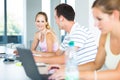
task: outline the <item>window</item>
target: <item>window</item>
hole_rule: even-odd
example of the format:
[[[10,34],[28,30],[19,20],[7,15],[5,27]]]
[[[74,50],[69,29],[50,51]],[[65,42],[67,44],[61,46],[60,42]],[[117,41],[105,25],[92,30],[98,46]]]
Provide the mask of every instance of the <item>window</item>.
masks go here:
[[[0,43],[1,41],[2,43],[3,39],[2,35],[4,35],[4,23],[5,25],[4,20],[4,0],[0,0]]]
[[[50,0],[42,0],[42,11],[46,13],[47,14],[49,23],[50,23]],[[47,5],[47,6],[46,7],[46,5]]]
[[[24,10],[23,5],[23,1],[25,0],[0,0],[0,42],[1,44],[5,43],[3,44],[8,43],[22,43],[22,34],[23,32],[22,33],[23,29],[22,31],[23,27],[23,8]]]

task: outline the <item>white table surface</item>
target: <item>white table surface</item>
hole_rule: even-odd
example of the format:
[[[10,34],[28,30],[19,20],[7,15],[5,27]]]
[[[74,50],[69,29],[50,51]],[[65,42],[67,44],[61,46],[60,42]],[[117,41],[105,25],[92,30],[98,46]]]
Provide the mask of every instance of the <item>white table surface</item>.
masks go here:
[[[0,80],[32,80],[26,76],[23,66],[20,66],[16,65],[16,62],[12,63],[4,63],[2,58],[0,58]],[[47,72],[47,67],[40,67],[38,68],[42,74],[48,73]]]

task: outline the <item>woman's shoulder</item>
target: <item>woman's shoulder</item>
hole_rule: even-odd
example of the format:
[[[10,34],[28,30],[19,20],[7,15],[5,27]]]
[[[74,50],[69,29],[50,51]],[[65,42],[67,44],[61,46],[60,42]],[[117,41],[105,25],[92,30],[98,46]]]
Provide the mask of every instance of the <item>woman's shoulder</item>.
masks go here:
[[[104,45],[105,45],[106,40],[107,36],[107,34],[101,34],[99,44]]]
[[[46,36],[48,37],[52,37],[53,36],[53,32],[49,30],[46,31]]]
[[[47,30],[46,33],[46,35],[51,35],[51,36],[55,33],[51,30]]]
[[[48,29],[47,28],[46,33],[52,33],[52,30]]]
[[[56,39],[56,35],[55,34],[52,30],[48,30],[46,33],[46,37],[48,38],[52,38]]]

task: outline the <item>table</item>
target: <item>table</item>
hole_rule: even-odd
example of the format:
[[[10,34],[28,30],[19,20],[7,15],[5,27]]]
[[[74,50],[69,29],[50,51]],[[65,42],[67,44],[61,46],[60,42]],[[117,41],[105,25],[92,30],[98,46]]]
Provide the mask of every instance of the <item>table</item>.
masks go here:
[[[23,66],[20,66],[16,65],[16,62],[9,63],[5,63],[3,62],[3,58],[0,58],[0,80],[31,80],[31,79],[27,77],[25,72]],[[38,68],[42,74],[47,73],[47,69],[46,68],[48,67],[40,67]]]

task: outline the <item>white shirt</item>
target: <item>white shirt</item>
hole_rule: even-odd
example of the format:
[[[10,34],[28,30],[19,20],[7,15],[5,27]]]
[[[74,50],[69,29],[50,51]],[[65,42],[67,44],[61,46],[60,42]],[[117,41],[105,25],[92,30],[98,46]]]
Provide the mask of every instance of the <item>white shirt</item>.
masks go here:
[[[70,33],[66,35],[62,43],[61,44],[60,49],[64,51],[68,48],[68,45],[69,41],[74,41],[75,45],[75,46],[79,47],[79,48],[75,54],[76,58],[74,59],[76,59],[76,63],[79,64],[83,64],[89,62],[94,61],[96,56],[97,50],[97,46],[95,42],[95,38],[92,33],[91,31],[90,33],[90,31],[87,27],[81,26],[77,23],[75,23],[72,27]]]
[[[116,69],[117,66],[120,60],[120,53],[119,55],[115,55],[111,52],[110,47],[110,34],[108,34],[106,40],[105,48],[106,52],[106,61],[105,59],[104,69]]]

